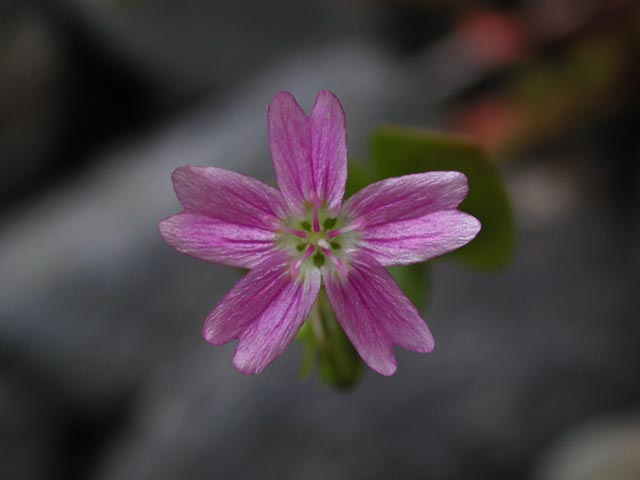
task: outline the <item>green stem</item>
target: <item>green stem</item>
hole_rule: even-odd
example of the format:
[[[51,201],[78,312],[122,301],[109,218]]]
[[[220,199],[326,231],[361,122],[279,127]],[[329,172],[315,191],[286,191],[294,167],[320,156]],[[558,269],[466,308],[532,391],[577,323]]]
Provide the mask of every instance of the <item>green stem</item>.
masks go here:
[[[321,345],[324,349],[326,346],[326,335],[324,329],[324,322],[322,316],[322,308],[320,307],[321,297],[319,296],[310,314],[310,323],[315,336],[319,345]]]
[[[359,358],[338,324],[335,318],[324,289],[321,289],[317,300],[310,313],[306,326],[309,340],[308,347],[311,357],[305,357],[306,371],[310,371],[314,355],[317,362],[321,379],[339,388],[344,389],[354,385],[362,372],[362,366]]]

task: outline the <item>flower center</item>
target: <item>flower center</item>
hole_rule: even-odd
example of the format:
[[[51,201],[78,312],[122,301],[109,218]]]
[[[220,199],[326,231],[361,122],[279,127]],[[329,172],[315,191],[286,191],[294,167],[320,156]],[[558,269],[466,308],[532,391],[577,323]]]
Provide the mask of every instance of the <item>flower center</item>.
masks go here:
[[[293,219],[286,222],[280,229],[279,243],[282,248],[290,252],[294,260],[292,264],[292,270],[295,275],[301,270],[313,267],[320,268],[324,266],[332,266],[340,270],[345,269],[345,248],[353,244],[352,234],[348,232],[339,216],[333,216],[323,208],[318,208],[310,205],[302,219]]]

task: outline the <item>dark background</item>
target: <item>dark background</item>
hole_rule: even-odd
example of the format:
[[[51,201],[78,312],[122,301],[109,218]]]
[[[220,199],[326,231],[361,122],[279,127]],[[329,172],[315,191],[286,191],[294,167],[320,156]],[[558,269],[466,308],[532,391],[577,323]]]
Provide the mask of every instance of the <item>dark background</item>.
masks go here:
[[[640,13],[636,0],[407,1],[264,0],[1,0],[0,9],[0,479],[18,479],[434,479],[640,479],[639,198],[639,73]],[[241,274],[179,255],[164,244],[157,233],[157,221],[180,210],[169,181],[172,169],[185,164],[217,165],[272,181],[266,133],[266,106],[279,90],[290,90],[308,111],[319,88],[334,90],[345,106],[352,157],[366,159],[368,132],[382,123],[402,123],[465,133],[483,143],[502,172],[512,199],[518,231],[513,263],[499,271],[477,272],[450,262],[435,263],[426,317],[438,344],[428,357],[398,350],[399,373],[388,379],[371,372],[349,393],[337,392],[315,380],[297,381],[301,350],[296,345],[259,377],[244,377],[232,367],[233,345],[211,348],[200,336],[201,322]]]

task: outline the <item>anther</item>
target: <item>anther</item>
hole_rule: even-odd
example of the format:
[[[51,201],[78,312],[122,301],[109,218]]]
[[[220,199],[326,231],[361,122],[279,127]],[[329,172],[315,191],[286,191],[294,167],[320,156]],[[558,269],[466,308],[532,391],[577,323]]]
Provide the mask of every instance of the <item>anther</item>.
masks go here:
[[[320,238],[317,242],[317,245],[322,248],[329,248],[330,246],[328,242],[324,238]]]

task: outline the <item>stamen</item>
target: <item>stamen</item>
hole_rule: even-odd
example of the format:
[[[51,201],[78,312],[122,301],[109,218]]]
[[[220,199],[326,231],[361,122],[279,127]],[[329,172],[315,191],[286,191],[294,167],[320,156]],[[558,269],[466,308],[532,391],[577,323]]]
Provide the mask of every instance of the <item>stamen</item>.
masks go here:
[[[300,267],[304,261],[310,257],[316,249],[316,247],[310,244],[306,251],[302,257],[292,262],[291,267],[291,271],[293,276],[297,276],[299,272]]]
[[[327,236],[328,239],[332,239],[345,233],[347,233],[355,229],[354,228],[353,226],[347,226],[345,227],[327,232],[326,236]]]
[[[310,245],[307,249],[305,253],[302,258],[299,259],[300,264],[301,263],[305,261],[314,252],[316,248],[314,245]]]
[[[295,235],[303,239],[307,239],[308,235],[306,231],[298,230],[284,225],[280,228],[284,231],[290,234]]]
[[[346,264],[344,260],[334,255],[329,249],[320,247],[323,254],[330,259],[333,263],[336,268],[340,274],[347,276],[348,270]]]

